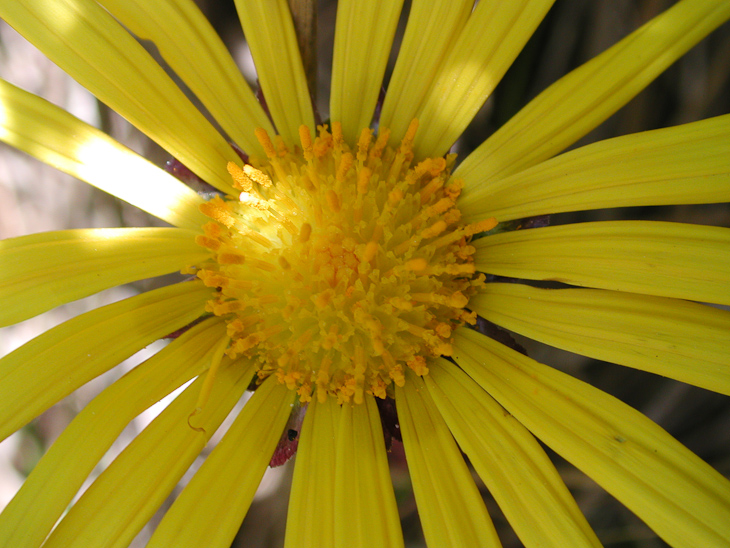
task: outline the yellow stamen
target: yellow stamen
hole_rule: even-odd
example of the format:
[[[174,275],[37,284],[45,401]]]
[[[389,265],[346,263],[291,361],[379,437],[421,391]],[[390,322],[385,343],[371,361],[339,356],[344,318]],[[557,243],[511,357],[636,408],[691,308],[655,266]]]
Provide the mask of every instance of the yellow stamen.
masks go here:
[[[334,142],[334,146],[337,148],[341,147],[344,139],[342,131],[342,127],[340,122],[336,121],[332,123],[332,137]]]
[[[384,127],[380,132],[375,144],[370,151],[369,157],[375,159],[381,157],[383,152],[387,145],[390,137],[390,130]]]
[[[262,186],[266,188],[270,187],[272,184],[270,177],[266,175],[266,174],[250,165],[246,165],[243,169],[245,175],[249,177],[253,181]]]
[[[310,131],[308,127],[304,125],[299,127],[299,133],[300,141],[302,146],[304,158],[309,162],[314,158],[313,152],[312,143]]]
[[[450,178],[454,157],[421,159],[414,164],[413,145],[418,125],[414,119],[397,149],[389,145],[390,131],[381,127],[377,137],[366,127],[355,144],[345,142],[340,122],[318,126],[316,139],[305,125],[299,128],[300,147],[287,147],[278,135],[272,139],[262,129],[255,132],[269,161],[252,160],[255,165],[227,165],[235,188],[241,191],[238,199],[214,198],[200,208],[211,220],[195,240],[210,252],[210,258],[188,269],[215,292],[205,309],[227,321],[227,335],[216,356],[244,357],[258,363],[257,379],[273,376],[296,393],[302,403],[334,397],[338,402],[362,403],[367,393],[382,398],[406,382],[405,367],[422,376],[428,374],[427,357],[452,354],[451,337],[456,326],[476,321],[476,315],[463,308],[485,278],[475,272],[470,236],[494,228],[497,220],[489,219],[468,225],[463,223],[456,203],[463,184]],[[211,378],[219,365],[211,368]],[[205,392],[210,392],[206,376]]]
[[[341,183],[345,181],[347,174],[352,167],[354,162],[353,155],[350,153],[343,154],[337,171],[336,180]]]
[[[262,146],[268,158],[272,159],[277,157],[277,152],[267,132],[262,128],[257,128],[255,131],[255,135],[257,139]]]
[[[418,127],[419,124],[417,119],[413,119],[410,123],[407,130],[402,142],[399,151],[400,154],[407,155],[411,153],[412,151],[413,144]]]
[[[250,179],[239,166],[232,162],[228,162],[227,169],[232,178],[234,182],[234,187],[245,192],[250,192],[253,187],[253,183]]]
[[[364,128],[361,133],[358,143],[358,147],[357,158],[359,162],[365,162],[368,156],[368,151],[372,138],[372,131],[368,128]]]

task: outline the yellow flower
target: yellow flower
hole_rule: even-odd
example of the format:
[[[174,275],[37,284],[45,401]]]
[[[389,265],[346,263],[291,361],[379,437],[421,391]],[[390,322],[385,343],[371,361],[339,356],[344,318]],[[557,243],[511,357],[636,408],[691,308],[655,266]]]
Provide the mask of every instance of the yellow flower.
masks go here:
[[[223,195],[207,202],[168,174],[56,107],[3,81],[0,85],[0,139],[167,221],[176,227],[72,230],[21,237],[0,242],[0,325],[10,325],[65,303],[119,284],[185,269],[196,279],[157,289],[78,316],[36,338],[0,360],[0,427],[5,438],[83,384],[145,346],[182,328],[189,328],[157,354],[111,385],[84,409],[48,451],[0,517],[1,547],[126,546],[153,515],[253,380],[259,385],[223,438],[165,515],[149,546],[230,546],[297,401],[308,404],[300,435],[286,530],[286,546],[402,546],[376,398],[393,397],[425,537],[430,546],[496,546],[500,544],[461,451],[465,453],[526,546],[595,546],[599,543],[536,437],[594,479],[673,546],[727,546],[730,542],[730,483],[646,417],[602,391],[534,360],[466,326],[478,315],[502,327],[557,347],[730,394],[730,312],[703,303],[730,305],[730,229],[649,221],[596,222],[507,231],[508,222],[545,214],[613,207],[730,201],[730,116],[614,139],[559,154],[623,105],[672,62],[730,16],[730,1],[684,0],[543,92],[457,166],[449,151],[553,3],[548,0],[414,2],[375,135],[369,132],[402,1],[339,1],[332,75],[329,127],[317,126],[286,0],[236,0],[273,124],[253,95],[213,30],[189,0],[16,0],[0,5],[0,15],[49,57]],[[191,379],[197,379],[138,436],[64,514],[85,479],[131,419]],[[153,43],[230,139],[251,156],[247,165],[126,30]],[[528,281],[562,281],[563,289],[539,289]],[[529,283],[499,283],[496,276]]]

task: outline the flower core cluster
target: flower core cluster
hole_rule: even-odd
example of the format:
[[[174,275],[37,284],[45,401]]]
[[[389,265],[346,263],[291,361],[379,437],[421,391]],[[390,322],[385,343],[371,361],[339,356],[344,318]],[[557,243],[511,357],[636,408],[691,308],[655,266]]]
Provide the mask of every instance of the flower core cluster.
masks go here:
[[[287,147],[279,136],[273,140],[261,129],[256,133],[266,152],[266,161],[251,158],[248,166],[227,165],[236,189],[241,190],[239,197],[216,197],[202,205],[202,211],[214,221],[206,224],[197,242],[212,252],[210,260],[195,267],[198,278],[218,291],[207,307],[209,312],[226,319],[229,344],[225,354],[231,357],[245,356],[258,361],[258,379],[273,375],[298,393],[302,402],[334,396],[340,402],[362,403],[365,392],[384,399],[393,383],[403,386],[405,366],[422,375],[427,374],[426,356],[451,355],[451,331],[463,322],[474,323],[476,315],[463,309],[484,277],[475,273],[470,236],[495,227],[493,219],[465,226],[455,204],[462,185],[449,177],[455,157],[427,159],[413,165],[412,145],[418,123],[414,120],[399,147],[388,146],[389,131],[383,129],[375,139],[371,130],[364,129],[354,150],[344,142],[340,124],[319,126],[314,140],[305,125],[300,128],[301,146]]]

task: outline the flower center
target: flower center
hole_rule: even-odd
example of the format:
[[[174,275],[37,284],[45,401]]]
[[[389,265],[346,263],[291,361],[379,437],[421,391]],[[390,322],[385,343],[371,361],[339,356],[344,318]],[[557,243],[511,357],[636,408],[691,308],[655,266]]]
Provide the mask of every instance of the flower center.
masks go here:
[[[321,126],[314,141],[306,127],[300,128],[301,147],[288,148],[278,136],[273,142],[263,130],[256,131],[269,159],[240,167],[232,163],[227,167],[241,196],[236,199],[215,197],[200,208],[211,220],[196,241],[213,252],[210,260],[196,267],[198,278],[218,291],[206,310],[226,319],[230,342],[225,351],[230,357],[245,356],[258,361],[258,379],[273,375],[298,393],[302,402],[334,396],[341,402],[362,402],[366,392],[385,399],[390,386],[405,383],[404,368],[409,367],[419,375],[427,375],[426,357],[451,354],[450,332],[463,322],[475,323],[475,314],[463,309],[484,277],[475,273],[469,237],[497,225],[493,219],[470,225],[461,224],[455,202],[462,185],[449,177],[455,156],[427,159],[413,166],[412,142],[418,125],[415,119],[398,149],[388,146],[389,131],[383,129],[375,141],[370,129],[363,130],[354,151],[342,139],[341,125]]]

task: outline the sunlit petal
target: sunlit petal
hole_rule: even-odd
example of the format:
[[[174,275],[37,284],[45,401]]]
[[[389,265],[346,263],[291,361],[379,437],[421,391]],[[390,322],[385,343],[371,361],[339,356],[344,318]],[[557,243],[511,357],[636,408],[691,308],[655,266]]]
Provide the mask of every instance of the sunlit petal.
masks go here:
[[[379,412],[372,396],[366,396],[363,404],[343,405],[337,432],[335,507],[335,546],[339,548],[369,548],[373,546],[385,546],[396,548],[403,546],[403,538],[387,462]]]
[[[273,128],[267,117],[220,38],[192,0],[159,0],[152,2],[145,0],[102,0],[98,1],[139,38],[151,40],[157,47],[165,60],[175,72],[196,95],[229,137],[248,153],[261,155],[263,150],[254,135],[254,130],[260,126],[273,135]]]
[[[208,253],[194,241],[195,232],[169,228],[121,228],[117,229],[82,229],[43,233],[0,241],[0,297],[4,305],[0,310],[0,327],[16,323],[60,305],[124,283],[178,271],[207,257]]]
[[[522,542],[528,547],[562,547],[600,546],[599,542],[545,451],[527,429],[508,413],[458,367],[442,358],[429,363],[430,371],[425,380],[429,392],[456,439],[487,486]]]
[[[238,157],[232,149],[137,41],[99,5],[91,0],[18,0],[0,4],[0,16],[71,76],[82,84],[101,100],[123,116],[207,182],[226,192],[233,192],[225,165],[229,161],[237,161]]]
[[[194,327],[142,364],[111,385],[87,405],[63,432],[37,464],[18,493],[0,515],[0,545],[27,548],[39,546],[68,505],[84,481],[128,423],[141,412],[204,370],[210,363],[211,348],[225,333],[225,327],[219,319],[213,319]],[[121,510],[114,507],[114,513]]]
[[[417,117],[420,108],[425,100],[445,57],[452,48],[471,13],[474,4],[473,0],[414,0],[411,5],[406,28],[392,75],[388,85],[380,119],[380,125],[391,130],[391,143],[397,145],[405,135],[411,120]]]
[[[341,122],[345,139],[352,144],[356,142],[362,128],[369,127],[380,91],[402,5],[404,0],[342,0],[337,3],[337,13],[332,70],[330,105],[330,115],[332,120]]]
[[[203,200],[193,191],[171,176],[98,130],[76,118],[62,109],[34,95],[24,91],[0,79],[0,140],[9,144],[56,168],[80,179],[174,225],[186,228],[199,228],[206,218],[197,209]],[[39,194],[44,191],[39,184],[36,189]]]
[[[720,304],[730,304],[730,229],[726,228],[676,223],[641,221],[610,221],[567,225],[515,231],[482,238],[474,242],[476,248],[475,261],[478,270],[495,275],[529,279],[557,281],[576,285],[670,297]]]
[[[459,207],[466,218],[474,221],[493,216],[502,221],[554,213],[615,207],[730,202],[730,114],[689,124],[610,139],[571,151],[504,179],[486,184],[472,178],[459,199]]]
[[[159,521],[151,548],[229,548],[236,538],[269,462],[277,465],[296,451],[285,543],[289,547],[342,548],[403,547],[400,518],[388,462],[391,437],[401,437],[425,543],[431,547],[500,547],[483,498],[486,488],[526,548],[598,548],[600,544],[541,443],[591,477],[674,547],[730,546],[730,483],[649,419],[615,398],[464,326],[479,313],[483,333],[502,328],[566,350],[663,375],[730,395],[730,272],[730,228],[650,221],[556,222],[515,222],[533,216],[606,208],[730,201],[730,116],[595,143],[551,159],[605,120],[730,15],[729,0],[684,0],[539,95],[458,167],[449,152],[542,21],[555,0],[338,0],[328,114],[315,113],[315,56],[317,0],[234,0],[244,33],[243,52],[252,54],[260,84],[255,95],[195,0],[0,0],[0,15],[110,108],[128,119],[176,158],[173,172],[217,187],[207,203],[184,184],[56,106],[0,80],[0,140],[129,202],[177,228],[77,230],[27,236],[0,242],[0,327],[110,287],[181,270],[196,277],[71,318],[0,359],[0,438],[24,427],[41,413],[151,342],[173,341],[96,397],[45,454],[0,519],[0,544],[9,548],[120,548],[142,541],[141,529]],[[114,459],[139,413],[174,391],[175,400]],[[213,448],[211,437],[234,407],[242,409]],[[406,12],[408,20],[392,78],[389,70]],[[169,509],[165,502],[184,476],[182,491]],[[391,86],[381,105],[383,81]]]
[[[417,133],[414,148],[417,157],[441,156],[446,153],[473,118],[491,93],[552,5],[555,0],[481,0],[476,6],[465,27],[459,34],[455,44],[442,63],[430,89],[416,115],[423,127],[429,130]]]
[[[253,364],[228,362],[217,374],[209,402],[195,418],[197,431],[190,426],[188,419],[204,382],[202,376],[179,396],[141,433],[129,445],[94,482],[71,508],[43,546],[49,548],[86,548],[90,546],[102,546],[110,548],[123,548],[127,546],[165,500],[247,388],[254,373]],[[214,546],[202,542],[196,546]],[[186,546],[180,543],[169,546]]]
[[[277,382],[275,378],[269,378],[256,390],[222,440],[216,447],[167,513],[148,544],[148,548],[165,548],[173,546],[204,546],[208,548],[229,548],[238,530],[289,416],[295,393]]]
[[[0,399],[3,403],[0,419],[0,439],[3,439],[83,384],[113,367],[148,344],[190,323],[199,317],[210,294],[210,290],[197,283],[185,282],[158,289],[82,314],[38,336],[0,360]]]
[[[245,37],[250,47],[265,100],[278,133],[282,136],[287,144],[299,144],[298,128],[304,124],[314,131],[314,116],[309,92],[289,7],[286,0],[236,0],[236,6],[244,31]]]
[[[482,292],[471,299],[469,306],[484,318],[510,330],[551,345],[598,359],[633,367],[730,395],[730,312],[681,300],[599,290],[581,289],[547,290],[522,285],[493,283],[486,285]]]
[[[497,547],[501,546],[481,496],[445,421],[429,395],[423,380],[407,370],[407,384],[402,388],[396,387],[396,399],[399,421],[410,474],[425,538],[430,546]]]
[[[505,177],[547,159],[569,146],[598,125],[625,104],[678,58],[718,26],[730,17],[730,2],[714,0],[682,0],[606,51],[564,77],[550,87],[524,108],[464,161],[456,172],[468,187]]]
[[[299,548],[303,546],[315,546],[319,548],[332,548],[334,544],[334,513],[336,432],[339,421],[340,408],[333,398],[328,398],[321,404],[315,400],[309,403],[300,435],[286,525],[285,548]],[[317,516],[316,520],[311,516]]]
[[[663,539],[673,546],[726,546],[730,541],[730,482],[642,414],[606,393],[557,370],[539,363],[472,330],[463,329],[455,333],[455,357],[460,366],[509,412],[545,443],[587,474],[649,525]]]

